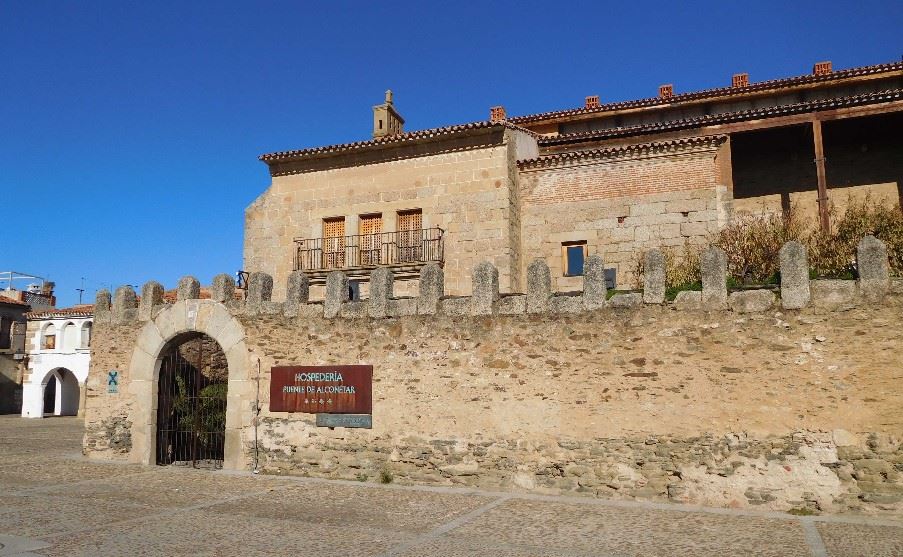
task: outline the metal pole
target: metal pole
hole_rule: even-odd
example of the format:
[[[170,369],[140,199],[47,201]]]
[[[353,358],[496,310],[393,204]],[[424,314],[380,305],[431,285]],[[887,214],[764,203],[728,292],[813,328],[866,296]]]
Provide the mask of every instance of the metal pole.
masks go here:
[[[260,409],[259,399],[260,389],[260,371],[261,367],[260,358],[257,358],[256,394],[255,399],[254,433],[254,467],[253,474],[259,474],[259,462],[258,439],[258,425]]]

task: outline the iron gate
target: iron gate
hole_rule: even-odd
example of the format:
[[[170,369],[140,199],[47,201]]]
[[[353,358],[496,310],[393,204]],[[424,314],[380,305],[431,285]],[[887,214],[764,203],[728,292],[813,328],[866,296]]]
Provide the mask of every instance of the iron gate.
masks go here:
[[[165,352],[161,360],[158,391],[156,462],[160,465],[182,465],[215,469],[222,468],[224,454],[227,377],[227,367],[224,353],[215,341],[205,335],[198,335],[175,345]]]

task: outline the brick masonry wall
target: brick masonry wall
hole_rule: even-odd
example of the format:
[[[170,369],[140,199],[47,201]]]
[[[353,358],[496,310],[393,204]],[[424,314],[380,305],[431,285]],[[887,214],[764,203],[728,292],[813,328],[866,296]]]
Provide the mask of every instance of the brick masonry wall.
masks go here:
[[[586,240],[590,254],[600,254],[608,267],[617,269],[618,287],[635,287],[636,280],[632,273],[635,255],[647,249],[665,246],[681,246],[687,242],[701,244],[725,221],[730,210],[730,179],[725,174],[721,158],[729,158],[729,148],[713,146],[665,154],[639,154],[609,161],[601,160],[567,163],[548,168],[528,169],[521,172],[523,277],[530,261],[537,257],[544,258],[552,270],[553,288],[559,290],[580,289],[582,277],[564,277],[561,242]]]
[[[376,481],[482,486],[615,497],[663,499],[722,506],[901,513],[903,497],[903,392],[898,388],[903,359],[896,348],[901,341],[901,284],[894,285],[895,294],[880,306],[858,306],[837,313],[816,309],[755,314],[683,312],[662,306],[568,314],[470,317],[443,315],[379,319],[251,314],[235,304],[230,311],[243,325],[249,358],[261,362],[260,466],[264,472]],[[370,430],[315,428],[313,415],[269,412],[269,368],[275,365],[374,364],[374,428]],[[135,400],[127,372],[141,323],[109,324],[95,324],[86,424],[86,453],[98,458],[128,458]],[[240,403],[245,415],[241,438],[246,466],[254,453],[253,390],[245,388]],[[123,372],[119,394],[107,394],[103,379],[110,368]]]

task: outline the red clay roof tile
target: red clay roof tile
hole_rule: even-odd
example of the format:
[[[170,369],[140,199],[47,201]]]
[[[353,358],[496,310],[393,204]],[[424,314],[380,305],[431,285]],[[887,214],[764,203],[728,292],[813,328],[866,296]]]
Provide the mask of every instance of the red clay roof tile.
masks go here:
[[[521,131],[535,136],[533,131],[503,121],[494,122],[486,121],[476,122],[435,128],[376,138],[370,140],[294,150],[265,154],[260,156],[259,160],[268,163],[288,159],[294,159],[319,155],[360,150],[386,144],[394,144],[462,133],[472,130],[500,127],[504,127]]]
[[[822,75],[811,74],[752,83],[744,87],[725,87],[678,94],[663,99],[657,97],[603,104],[596,108],[583,107],[512,117],[507,120],[510,124],[520,125],[567,116],[600,113],[639,107],[664,106],[685,101],[734,96],[773,89],[777,89],[812,83],[826,82],[855,77],[903,70],[903,61],[890,63],[859,67],[836,71]]]
[[[749,110],[708,115],[648,124],[544,137],[538,141],[540,146],[548,146],[647,134],[686,129],[772,117],[805,113],[815,110],[825,110],[903,100],[903,89],[891,89],[885,91],[784,105]]]
[[[0,295],[0,303],[9,305],[24,306],[28,306],[29,304],[4,296]]]

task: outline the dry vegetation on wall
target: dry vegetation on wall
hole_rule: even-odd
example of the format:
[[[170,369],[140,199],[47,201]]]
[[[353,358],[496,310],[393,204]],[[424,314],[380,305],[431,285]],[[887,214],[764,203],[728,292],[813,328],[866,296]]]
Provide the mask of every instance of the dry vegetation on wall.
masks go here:
[[[729,283],[735,285],[751,285],[774,284],[779,282],[779,252],[783,244],[792,239],[807,244],[812,278],[856,278],[856,246],[863,236],[872,235],[886,243],[892,276],[903,276],[903,214],[899,205],[889,206],[873,199],[868,195],[862,198],[850,198],[841,214],[832,204],[830,211],[832,227],[829,233],[823,233],[816,224],[800,218],[796,209],[792,207],[788,214],[782,215],[764,211],[754,215],[738,215],[728,224],[711,237],[709,243],[723,249],[727,255]],[[699,260],[702,247],[687,243],[681,250],[663,248],[666,261],[666,282],[670,297],[679,290],[700,290]],[[634,261],[634,276],[643,277],[644,254],[639,254]]]
[[[740,284],[768,284],[778,282],[779,264],[779,251],[786,242],[792,240],[805,241],[806,227],[797,214],[796,210],[792,208],[785,216],[767,212],[757,215],[744,215],[733,218],[732,222],[717,232],[711,240],[711,244],[719,247],[724,250],[727,256],[729,278]]]
[[[830,209],[832,228],[830,235],[815,230],[807,237],[810,254],[810,265],[817,276],[836,278],[856,278],[855,257],[856,247],[860,239],[866,235],[872,235],[886,243],[891,274],[897,276],[903,275],[903,216],[899,204],[891,206],[874,201],[869,195],[859,200],[850,198],[845,211],[839,218],[836,214],[836,208],[832,205]]]

